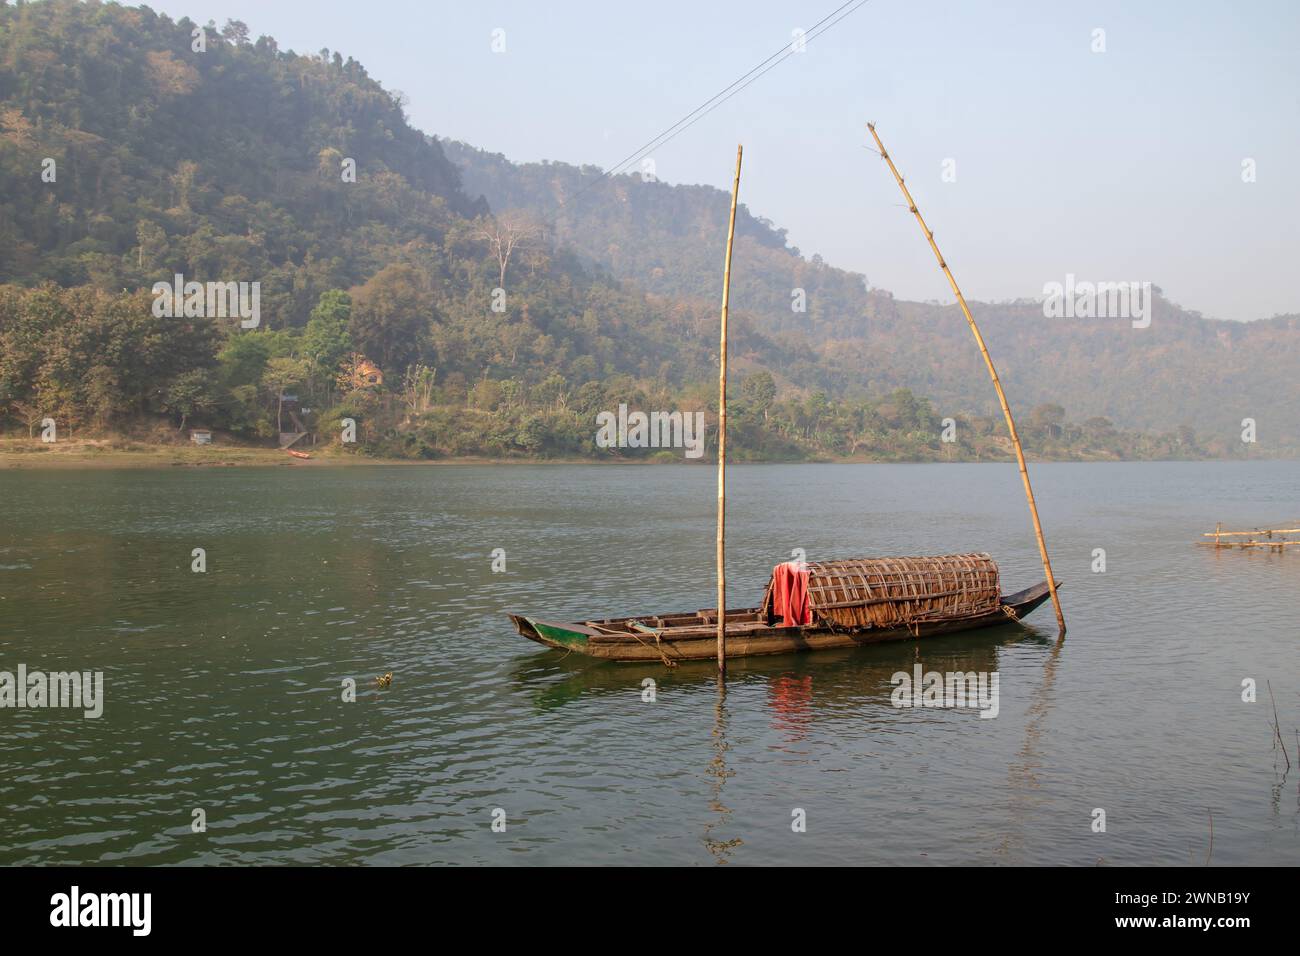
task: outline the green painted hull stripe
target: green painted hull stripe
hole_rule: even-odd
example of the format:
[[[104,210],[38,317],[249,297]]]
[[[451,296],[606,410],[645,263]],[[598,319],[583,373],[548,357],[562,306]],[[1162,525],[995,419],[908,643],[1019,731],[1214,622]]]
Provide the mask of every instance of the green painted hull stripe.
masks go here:
[[[539,634],[548,639],[562,644],[568,647],[579,648],[585,648],[587,644],[587,635],[535,621],[530,621]]]

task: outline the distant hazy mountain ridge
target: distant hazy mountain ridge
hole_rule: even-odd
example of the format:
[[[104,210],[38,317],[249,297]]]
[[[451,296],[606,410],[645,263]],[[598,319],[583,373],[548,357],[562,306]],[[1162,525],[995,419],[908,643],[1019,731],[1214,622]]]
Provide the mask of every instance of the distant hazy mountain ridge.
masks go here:
[[[1065,406],[1073,418],[1105,417],[1124,427],[1167,430],[1186,426],[1235,454],[1244,417],[1257,420],[1261,441],[1300,445],[1300,316],[1292,315],[1246,323],[1211,320],[1155,295],[1150,328],[1135,329],[1128,318],[1045,318],[1042,302],[971,303],[1013,401],[1018,409],[1051,402]],[[819,373],[793,366],[778,370],[796,381],[810,384],[820,374],[827,388],[876,393],[904,386],[931,397],[938,409],[997,411],[982,363],[957,308],[897,300],[857,274],[837,269],[786,245],[784,232],[740,208],[732,294],[733,307],[752,318],[754,328],[781,341],[795,339],[815,350]],[[600,180],[598,169],[557,163],[519,163],[458,143],[443,140],[444,151],[460,170],[466,192],[483,195],[495,209],[526,209],[552,223],[558,237],[612,272],[658,293],[716,301],[720,284],[718,264],[725,233],[728,196],[709,186],[671,186],[627,174]],[[791,292],[800,287],[807,293],[807,314],[791,311]]]

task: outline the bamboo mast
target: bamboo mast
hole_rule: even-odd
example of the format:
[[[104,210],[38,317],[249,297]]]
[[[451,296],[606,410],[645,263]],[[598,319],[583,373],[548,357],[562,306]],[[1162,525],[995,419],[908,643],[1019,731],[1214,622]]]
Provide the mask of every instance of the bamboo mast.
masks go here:
[[[718,482],[718,498],[716,546],[717,584],[717,657],[720,674],[725,673],[726,599],[725,574],[725,490],[727,371],[727,335],[730,275],[743,147],[738,145],[731,201],[725,263],[721,313],[719,397]]]
[[[1012,414],[996,370],[983,338],[960,289],[907,187],[904,180],[886,150],[872,123],[867,126],[877,145],[881,157],[886,161],[906,200],[909,210],[915,217],[948,281],[974,336],[990,375],[1008,427],[1027,499],[1038,546],[1061,635],[1065,633],[1066,628],[1057,590],[1021,444]]]

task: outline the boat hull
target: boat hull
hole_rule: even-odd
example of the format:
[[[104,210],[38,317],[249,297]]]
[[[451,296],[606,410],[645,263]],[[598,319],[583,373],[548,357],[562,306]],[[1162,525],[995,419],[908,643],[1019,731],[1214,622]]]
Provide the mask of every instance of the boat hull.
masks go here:
[[[907,627],[832,630],[815,626],[788,627],[770,626],[760,620],[759,608],[728,611],[726,653],[729,658],[855,647],[897,640],[916,639],[1016,622],[1042,604],[1050,596],[1046,581],[1013,595],[1004,595],[997,611],[972,617],[918,623]],[[716,658],[716,622],[693,623],[700,615],[669,615],[669,620],[683,622],[658,628],[637,626],[637,618],[562,624],[511,613],[510,617],[521,635],[543,645],[604,660],[627,662],[673,662]]]

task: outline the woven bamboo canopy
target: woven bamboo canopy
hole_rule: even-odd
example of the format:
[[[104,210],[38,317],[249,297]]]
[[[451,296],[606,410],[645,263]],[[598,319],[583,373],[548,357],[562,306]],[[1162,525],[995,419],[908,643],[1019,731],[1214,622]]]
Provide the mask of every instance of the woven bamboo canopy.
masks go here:
[[[986,552],[930,556],[863,558],[807,563],[809,604],[814,624],[832,628],[856,629],[894,626],[978,616],[997,610],[1001,602],[999,571],[993,559]],[[773,581],[769,580],[763,603],[764,613],[771,610]]]

